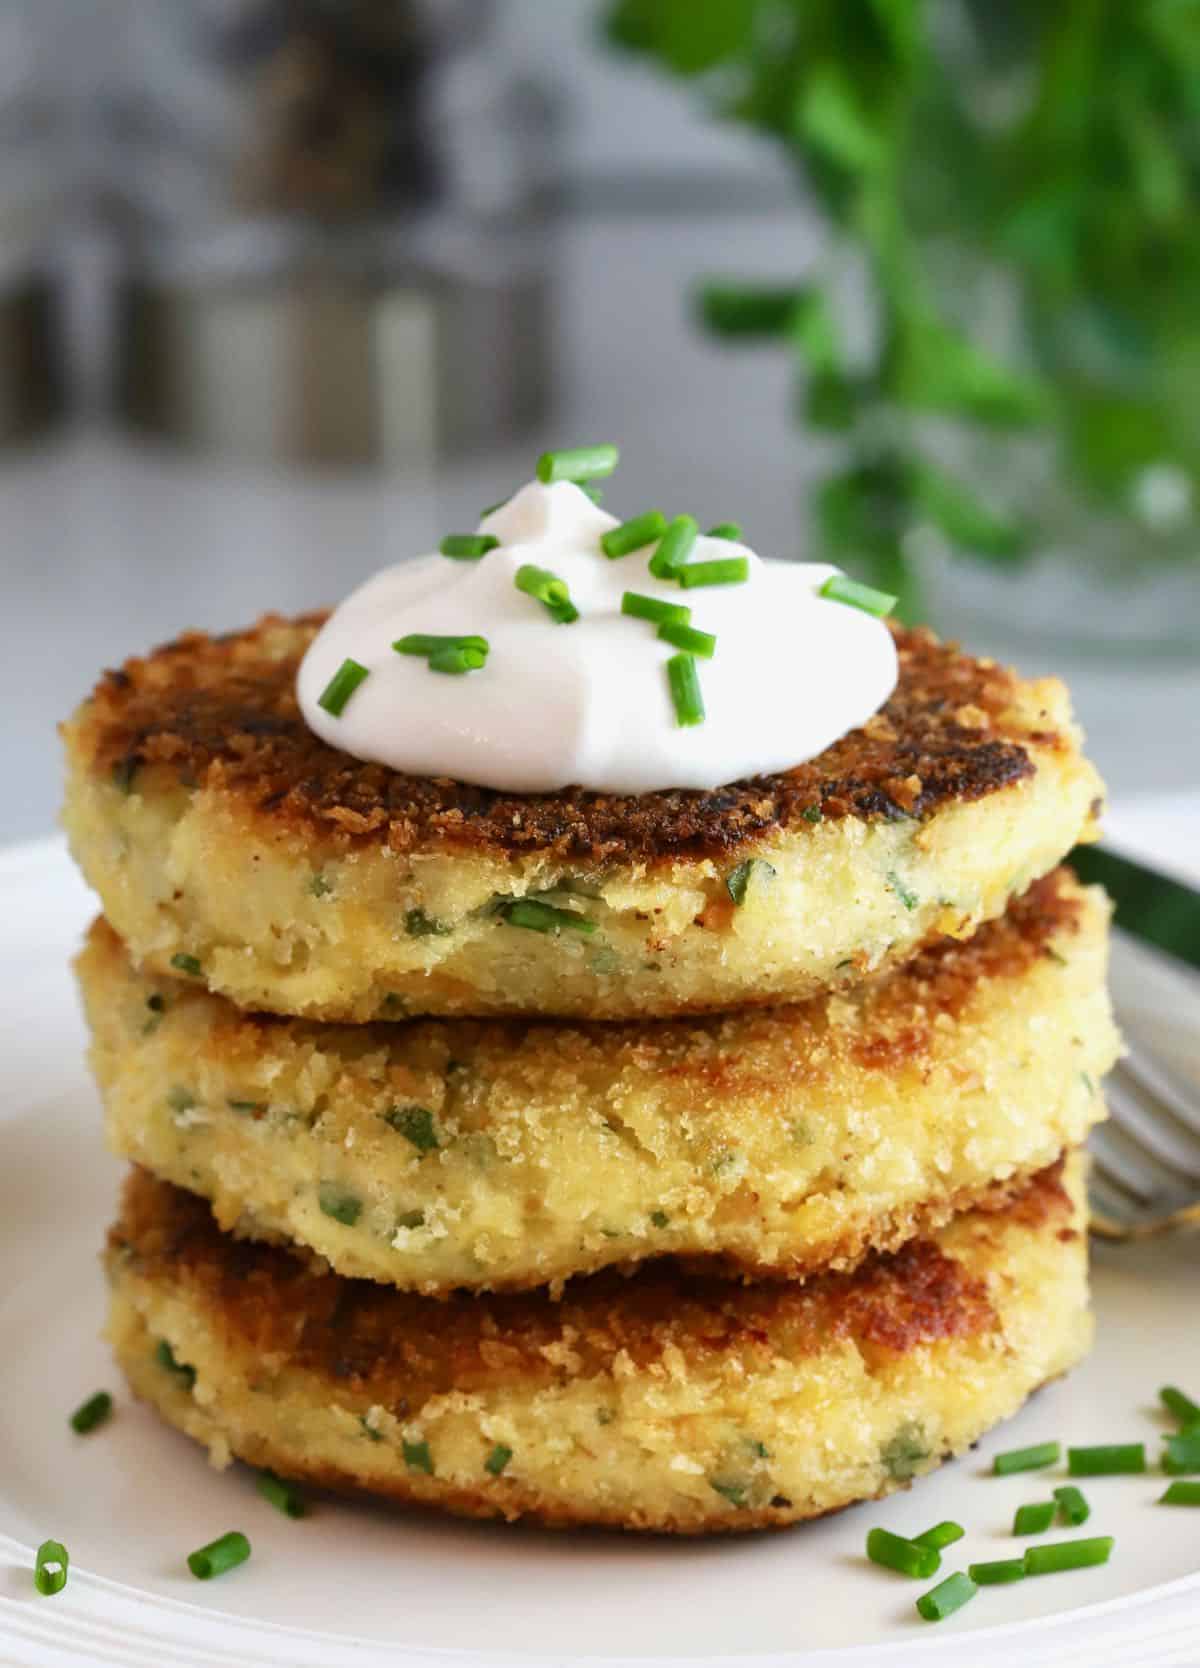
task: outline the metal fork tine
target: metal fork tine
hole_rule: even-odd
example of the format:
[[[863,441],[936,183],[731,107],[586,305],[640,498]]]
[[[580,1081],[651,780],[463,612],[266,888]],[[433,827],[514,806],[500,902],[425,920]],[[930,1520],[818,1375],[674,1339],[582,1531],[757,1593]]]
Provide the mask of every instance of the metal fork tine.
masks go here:
[[[1093,1162],[1093,1169],[1096,1180],[1103,1180],[1110,1194],[1125,1199],[1125,1212],[1145,1210],[1152,1202],[1154,1195],[1152,1191],[1141,1184],[1130,1168],[1119,1146],[1114,1149],[1113,1132],[1110,1126],[1101,1126],[1092,1131],[1089,1144]]]
[[[1133,1081],[1144,1094],[1161,1105],[1196,1141],[1200,1143],[1200,1094],[1189,1095],[1175,1079],[1169,1069],[1161,1065],[1155,1057],[1142,1048],[1129,1044],[1117,1070]]]
[[[1115,1117],[1105,1127],[1102,1148],[1106,1158],[1105,1168],[1112,1174],[1116,1174],[1126,1189],[1136,1194],[1147,1208],[1167,1208],[1178,1196],[1195,1190],[1187,1187],[1175,1170],[1162,1164],[1140,1144],[1135,1135]]]
[[[1121,1134],[1136,1146],[1141,1154],[1156,1163],[1165,1173],[1169,1185],[1200,1187],[1200,1143],[1180,1134],[1177,1126],[1162,1116],[1153,1103],[1149,1104],[1139,1096],[1134,1080],[1114,1078],[1108,1086],[1107,1101],[1111,1119]]]

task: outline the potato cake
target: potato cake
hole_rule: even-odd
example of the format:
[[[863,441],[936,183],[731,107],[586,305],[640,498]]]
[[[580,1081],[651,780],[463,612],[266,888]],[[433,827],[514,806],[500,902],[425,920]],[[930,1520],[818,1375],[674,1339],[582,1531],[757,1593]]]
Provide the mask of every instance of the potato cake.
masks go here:
[[[945,1220],[999,1180],[1014,1185],[1083,1137],[1102,1111],[1098,1085],[1118,1049],[1104,983],[1108,909],[1102,892],[1082,890],[1064,869],[1038,883],[967,943],[944,939],[895,972],[842,994],[720,1018],[588,1026],[526,1021],[422,1020],[357,1028],[244,1014],[197,984],[137,972],[109,927],[97,924],[78,963],[111,1143],[120,1154],[210,1199],[221,1227],[252,1237],[289,1239],[320,1254],[338,1271],[440,1296],[456,1287],[517,1288],[669,1253],[727,1260],[746,1276],[799,1276],[823,1267],[852,1267],[870,1247],[889,1249]]]
[[[777,1527],[893,1491],[965,1448],[1017,1409],[1033,1389],[1076,1364],[1090,1343],[1081,1160],[1041,1172],[1015,1200],[963,1214],[933,1237],[867,1260],[854,1273],[750,1286],[689,1277],[667,1261],[627,1279],[611,1271],[571,1285],[561,1303],[540,1294],[457,1298],[448,1304],[318,1272],[285,1250],[221,1235],[203,1201],[135,1169],[109,1240],[110,1338],[134,1392],[225,1464],[234,1456],[282,1475],[474,1515],[693,1533]]]
[[[297,666],[322,616],[290,621],[273,617],[224,638],[193,633],[106,676],[64,729],[69,765],[65,819],[75,856],[135,959],[157,973],[182,972],[247,1009],[356,1022],[414,1014],[536,1014],[595,1019],[665,1017],[801,998],[904,958],[933,935],[967,936],[1091,833],[1102,785],[1081,751],[1065,688],[1055,679],[1027,683],[990,661],[971,659],[927,632],[896,629],[901,675],[894,695],[874,718],[798,769],[705,792],[668,791],[621,798],[580,791],[521,797],[362,763],[319,740],[301,720],[294,689]],[[818,699],[797,668],[797,700]]]

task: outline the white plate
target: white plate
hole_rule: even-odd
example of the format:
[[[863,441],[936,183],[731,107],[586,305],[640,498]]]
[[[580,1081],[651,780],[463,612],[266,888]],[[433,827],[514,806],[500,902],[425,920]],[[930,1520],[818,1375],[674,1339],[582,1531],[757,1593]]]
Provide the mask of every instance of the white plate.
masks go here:
[[[1049,1495],[1049,1474],[997,1480],[986,1475],[993,1451],[1055,1436],[1077,1442],[1146,1439],[1154,1454],[1164,1422],[1154,1404],[1164,1377],[1200,1391],[1200,1330],[1195,1323],[1196,1240],[1101,1258],[1095,1273],[1100,1342],[1088,1365],[1046,1392],[972,1454],[895,1499],[777,1535],[694,1543],[470,1525],[322,1500],[307,1521],[286,1521],[256,1497],[246,1472],[213,1473],[199,1450],[129,1400],[98,1336],[105,1302],[96,1258],[120,1171],[102,1150],[96,1097],[85,1072],[83,1030],[66,964],[92,907],[57,841],[0,853],[0,1371],[0,1663],[27,1668],[174,1668],[379,1668],[383,1665],[676,1661],[917,1665],[969,1648],[973,1667],[994,1662],[1167,1665],[1200,1661],[1200,1513],[1157,1507],[1162,1476],[1100,1479],[1086,1485],[1094,1516],[1081,1534],[1114,1533],[1118,1543],[1109,1566],[982,1592],[960,1615],[935,1628],[917,1620],[912,1603],[922,1588],[864,1562],[865,1530],[875,1522],[909,1534],[948,1516],[969,1526],[968,1538],[946,1555],[944,1569],[1016,1552],[1009,1528],[1016,1504]],[[186,1551],[235,1526],[252,1538],[252,1562],[208,1587],[192,1581],[183,1563]],[[33,1593],[30,1549],[48,1536],[65,1540],[73,1557],[68,1589],[52,1600]],[[86,1440],[69,1432],[67,1415],[91,1391],[107,1384],[117,1394],[117,1417]]]

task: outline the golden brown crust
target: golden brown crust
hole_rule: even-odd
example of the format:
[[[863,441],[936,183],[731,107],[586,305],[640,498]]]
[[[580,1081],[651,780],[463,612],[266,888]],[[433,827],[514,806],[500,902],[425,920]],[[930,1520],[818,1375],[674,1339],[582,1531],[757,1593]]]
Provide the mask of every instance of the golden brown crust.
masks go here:
[[[749,1370],[784,1348],[791,1360],[820,1352],[839,1337],[899,1356],[937,1340],[982,1335],[996,1324],[985,1285],[932,1242],[919,1240],[890,1255],[873,1255],[851,1273],[821,1276],[804,1285],[741,1286],[693,1276],[666,1262],[642,1269],[634,1281],[610,1272],[572,1283],[557,1304],[543,1293],[454,1298],[444,1303],[322,1273],[284,1249],[224,1237],[203,1201],[135,1169],[125,1185],[121,1215],[109,1236],[109,1259],[129,1260],[138,1276],[184,1288],[226,1334],[255,1355],[353,1385],[381,1403],[419,1405],[432,1395],[479,1391],[518,1381],[527,1388],[608,1373],[620,1354],[644,1371],[679,1340],[686,1340],[691,1366],[741,1357]],[[997,1196],[995,1214],[1019,1211],[1027,1224],[1070,1219],[1071,1205],[1057,1164],[1031,1179],[1016,1203]]]
[[[182,784],[218,787],[241,797],[276,826],[316,831],[342,841],[384,841],[397,852],[435,846],[517,853],[547,852],[596,863],[728,855],[742,844],[810,826],[814,820],[928,818],[949,804],[981,799],[1034,774],[1029,747],[1052,748],[1060,741],[1052,732],[1027,730],[1014,715],[1022,687],[1012,671],[964,655],[926,630],[895,628],[901,673],[895,694],[876,717],[797,769],[704,792],[670,791],[623,798],[568,789],[558,794],[515,797],[445,779],[416,778],[357,761],[317,739],[302,722],[294,695],[295,668],[325,616],[314,614],[292,621],[269,615],[247,630],[215,638],[195,632],[104,675],[76,731],[86,768],[129,782],[147,765],[167,770]]]

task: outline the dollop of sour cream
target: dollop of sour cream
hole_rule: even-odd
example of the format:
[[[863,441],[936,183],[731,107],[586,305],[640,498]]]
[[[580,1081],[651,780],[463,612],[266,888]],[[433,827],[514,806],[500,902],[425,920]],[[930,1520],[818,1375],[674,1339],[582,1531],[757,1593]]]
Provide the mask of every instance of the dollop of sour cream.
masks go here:
[[[478,530],[501,541],[478,561],[429,555],[382,570],[337,607],[313,641],[298,670],[297,691],[304,722],[323,740],[355,757],[421,776],[442,776],[511,793],[539,793],[574,786],[611,794],[639,794],[673,788],[708,789],[805,762],[876,712],[896,686],[898,657],[883,620],[817,593],[836,568],[765,559],[729,539],[698,537],[690,563],[745,555],[750,571],[745,583],[685,589],[648,571],[654,545],[613,560],[602,553],[600,538],[620,523],[569,481],[545,485],[534,480],[481,520]],[[620,612],[626,590],[692,609],[691,625],[716,636],[714,656],[696,661],[707,716],[692,728],[678,723],[665,667],[676,648],[658,638],[655,624]],[[393,642],[412,633],[486,637],[490,649],[483,669],[451,676],[431,670],[425,659],[393,651]],[[566,583],[580,618],[560,624],[514,581],[524,563],[549,569]],[[369,672],[337,717],[317,704],[330,680],[348,657]]]

